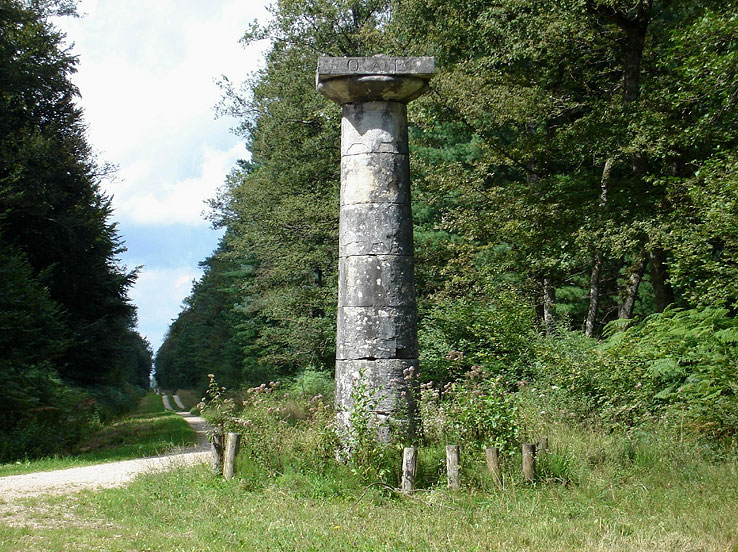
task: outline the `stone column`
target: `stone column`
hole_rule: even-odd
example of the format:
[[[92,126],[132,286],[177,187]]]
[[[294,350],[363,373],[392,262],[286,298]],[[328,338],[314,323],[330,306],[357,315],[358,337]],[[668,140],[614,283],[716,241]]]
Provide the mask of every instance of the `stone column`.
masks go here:
[[[339,286],[336,365],[336,404],[340,422],[347,428],[356,388],[367,399],[380,439],[388,441],[390,424],[412,434],[413,405],[406,377],[418,370],[417,322],[413,270],[413,238],[410,191],[406,104],[424,93],[434,70],[433,58],[399,58],[377,56],[365,58],[320,58],[317,73],[317,90],[342,105],[340,226],[339,237]]]

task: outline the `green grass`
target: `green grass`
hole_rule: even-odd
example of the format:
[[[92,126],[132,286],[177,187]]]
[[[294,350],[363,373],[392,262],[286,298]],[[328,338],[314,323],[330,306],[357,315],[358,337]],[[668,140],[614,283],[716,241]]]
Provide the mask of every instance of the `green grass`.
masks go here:
[[[0,465],[0,476],[54,470],[157,455],[170,451],[177,447],[189,446],[196,443],[197,436],[180,415],[164,411],[160,395],[150,394],[144,397],[136,411],[131,416],[100,429],[81,443],[77,454],[32,460]]]
[[[237,480],[214,479],[205,466],[140,477],[128,487],[68,496],[23,500],[24,513],[12,510],[0,522],[0,551],[26,550],[187,551],[247,550],[475,551],[490,550],[541,551],[738,551],[738,461],[734,458],[714,459],[710,449],[695,441],[683,440],[661,427],[635,433],[604,433],[582,426],[551,423],[535,430],[546,430],[552,449],[538,460],[542,479],[534,485],[523,484],[519,472],[519,455],[504,459],[505,489],[496,489],[484,472],[482,455],[466,451],[462,458],[465,489],[456,494],[444,490],[443,474],[438,468],[440,449],[423,449],[420,459],[425,489],[408,497],[359,481],[346,466],[328,462],[321,471],[290,463],[286,450],[281,469],[266,470],[242,453],[237,464]]]

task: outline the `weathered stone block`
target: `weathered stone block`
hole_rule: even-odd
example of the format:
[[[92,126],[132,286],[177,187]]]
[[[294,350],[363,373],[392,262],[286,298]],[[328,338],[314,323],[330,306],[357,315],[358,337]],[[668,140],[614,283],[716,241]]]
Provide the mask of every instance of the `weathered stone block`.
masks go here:
[[[352,392],[357,384],[366,388],[365,393],[371,393],[366,398],[371,402],[372,411],[388,415],[395,414],[406,415],[413,410],[412,405],[408,409],[408,399],[412,399],[411,387],[406,377],[411,373],[417,376],[418,364],[418,359],[379,359],[375,360],[336,360],[336,386],[335,390],[336,404],[349,408],[353,405]]]
[[[409,164],[408,155],[387,153],[368,154],[343,156],[341,160],[341,206],[360,203],[410,203]]]
[[[391,358],[405,359],[410,358],[417,358],[417,333],[416,310],[415,305],[404,307],[339,307],[337,318],[337,344],[336,358],[340,360]]]
[[[434,57],[394,57],[382,55],[378,55],[370,57],[322,57],[318,59],[317,82],[342,76],[365,75],[411,75],[430,79],[434,72]]]
[[[360,204],[342,207],[339,225],[339,256],[344,257],[356,255],[413,255],[413,233],[411,208],[409,204],[379,204]]]
[[[367,102],[347,104],[343,105],[343,114],[341,126],[341,156],[370,153],[385,153],[408,154],[408,142],[406,112],[406,106],[399,102]]]
[[[415,296],[413,278],[413,257],[409,256],[383,255],[379,256],[352,256],[339,259],[339,288],[338,307],[357,306],[394,307],[415,306]]]

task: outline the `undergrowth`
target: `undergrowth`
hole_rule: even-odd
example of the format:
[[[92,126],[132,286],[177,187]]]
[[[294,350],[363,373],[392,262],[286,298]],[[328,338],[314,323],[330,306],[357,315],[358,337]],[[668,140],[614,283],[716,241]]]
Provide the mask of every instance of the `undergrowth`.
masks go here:
[[[106,462],[153,456],[168,452],[176,448],[194,445],[197,440],[197,435],[179,415],[164,411],[160,395],[150,394],[142,398],[136,411],[130,416],[100,428],[83,440],[73,454],[51,456],[39,459],[25,460],[0,465],[0,476],[60,469]]]
[[[206,465],[139,477],[130,487],[68,497],[26,500],[30,530],[0,522],[0,550],[182,550],[359,550],[368,551],[441,550],[614,551],[726,551],[738,549],[738,464],[735,459],[715,459],[710,448],[661,424],[631,432],[606,430],[554,416],[540,416],[532,396],[529,403],[521,406],[523,436],[546,434],[550,450],[538,457],[539,480],[533,485],[523,483],[519,474],[520,456],[516,453],[503,459],[504,487],[496,487],[485,471],[483,456],[462,452],[462,492],[445,490],[441,446],[420,447],[419,491],[406,496],[375,482],[365,482],[348,467],[320,454],[308,458],[306,444],[319,434],[317,418],[293,418],[294,410],[271,413],[285,421],[283,439],[272,433],[262,452],[277,444],[278,454],[253,458],[258,442],[241,450],[235,480],[215,479]],[[300,430],[311,433],[292,448],[290,438]],[[273,402],[285,407],[294,397]]]

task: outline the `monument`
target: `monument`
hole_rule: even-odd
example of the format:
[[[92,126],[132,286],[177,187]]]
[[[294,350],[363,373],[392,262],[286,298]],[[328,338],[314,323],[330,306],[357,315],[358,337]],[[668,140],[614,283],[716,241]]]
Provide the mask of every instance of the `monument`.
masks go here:
[[[380,440],[388,441],[390,424],[411,435],[414,407],[409,381],[418,368],[417,321],[414,282],[413,237],[410,191],[406,104],[424,93],[434,70],[433,57],[364,57],[319,58],[316,80],[317,90],[342,106],[338,305],[336,357],[336,405],[340,422],[347,428],[357,385],[366,396]]]

